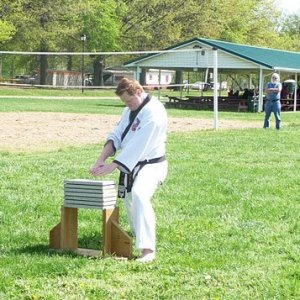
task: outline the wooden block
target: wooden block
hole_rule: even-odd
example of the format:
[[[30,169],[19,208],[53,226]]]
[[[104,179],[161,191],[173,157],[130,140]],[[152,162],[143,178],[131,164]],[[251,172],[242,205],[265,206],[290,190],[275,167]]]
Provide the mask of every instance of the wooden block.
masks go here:
[[[51,229],[49,235],[49,247],[53,249],[60,249],[61,245],[60,246],[61,234],[61,223],[59,223]]]
[[[61,249],[68,250],[74,250],[78,248],[78,209],[76,208],[62,207],[61,210],[61,238],[60,243]]]
[[[114,254],[119,257],[124,257],[131,258],[132,256],[132,238],[129,236],[127,232],[123,230],[117,222],[113,220],[111,223],[111,254]]]
[[[61,222],[52,228],[49,234],[49,242],[50,248],[66,250],[72,250],[79,255],[94,256],[99,256],[100,251],[89,249],[78,249],[78,207],[69,207],[61,206]],[[118,207],[112,207],[108,208],[106,207],[103,211],[103,221],[102,225],[103,229],[102,248],[102,252],[103,256],[110,255],[114,255],[118,257],[132,258],[132,238],[119,226],[119,211]]]
[[[112,220],[113,220],[118,223],[119,221],[119,210],[116,206],[115,208],[108,209],[104,209],[103,212],[103,228],[102,232],[103,236],[102,242],[103,256],[108,255],[106,254],[111,254],[111,224]]]

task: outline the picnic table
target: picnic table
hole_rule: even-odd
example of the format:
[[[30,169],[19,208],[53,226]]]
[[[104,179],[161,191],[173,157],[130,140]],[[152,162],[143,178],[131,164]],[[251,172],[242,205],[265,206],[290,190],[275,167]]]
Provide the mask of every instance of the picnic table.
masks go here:
[[[172,96],[167,96],[169,100],[166,104],[167,107],[182,108],[188,108],[202,110],[213,110],[214,104],[214,100],[213,96],[187,96],[183,98]],[[248,104],[247,99],[243,99],[236,97],[218,97],[218,109],[226,111],[237,111],[248,110]]]
[[[281,110],[284,111],[293,111],[294,109],[294,99],[281,99]],[[296,110],[300,110],[300,99],[297,99],[296,106]]]

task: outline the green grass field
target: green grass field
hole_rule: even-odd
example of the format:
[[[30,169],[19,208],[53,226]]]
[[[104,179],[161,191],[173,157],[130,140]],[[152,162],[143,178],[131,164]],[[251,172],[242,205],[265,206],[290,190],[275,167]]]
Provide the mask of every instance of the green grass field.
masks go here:
[[[300,154],[300,113],[282,113],[284,126],[281,131],[260,129],[207,131],[169,134],[168,145],[169,175],[167,181],[158,191],[153,200],[157,216],[158,259],[150,264],[141,265],[133,261],[121,261],[110,258],[89,258],[51,251],[48,247],[49,230],[59,222],[61,205],[63,201],[63,180],[67,178],[91,178],[87,171],[99,154],[99,145],[87,145],[83,147],[69,147],[52,152],[12,153],[0,150],[0,299],[179,299],[208,299],[217,300],[272,299],[293,300],[300,299]],[[119,114],[122,108],[117,101],[109,100],[33,100],[17,99],[0,99],[0,111],[60,111],[80,113],[102,113]],[[79,243],[81,247],[100,249],[101,227],[101,211],[81,210],[79,216]],[[220,113],[220,118],[247,120],[263,120],[263,114],[243,113]],[[173,110],[168,111],[170,116],[212,117],[211,112]],[[121,225],[128,230],[123,204],[120,200]],[[106,179],[118,180],[115,173]]]

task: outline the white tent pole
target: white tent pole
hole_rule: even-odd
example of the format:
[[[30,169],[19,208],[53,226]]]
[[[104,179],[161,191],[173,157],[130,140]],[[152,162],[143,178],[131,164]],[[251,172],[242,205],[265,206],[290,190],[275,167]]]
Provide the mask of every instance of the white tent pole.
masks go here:
[[[205,83],[209,82],[208,81],[209,72],[209,68],[206,68],[205,75]]]
[[[297,106],[297,79],[298,81],[297,76],[299,74],[295,73],[295,81],[294,96],[294,112],[296,112]]]
[[[264,83],[263,72],[262,68],[260,68],[259,81],[259,97],[258,110],[259,112],[263,111],[263,91],[264,85],[263,87]]]
[[[221,90],[222,83],[221,85],[222,81],[221,74],[220,72],[218,76],[219,76],[219,94],[218,92],[219,97],[221,97],[221,93],[222,89]]]
[[[214,68],[213,70],[214,76],[214,128],[215,130],[218,129],[218,92],[217,88],[218,80],[218,56],[217,49],[213,47]]]

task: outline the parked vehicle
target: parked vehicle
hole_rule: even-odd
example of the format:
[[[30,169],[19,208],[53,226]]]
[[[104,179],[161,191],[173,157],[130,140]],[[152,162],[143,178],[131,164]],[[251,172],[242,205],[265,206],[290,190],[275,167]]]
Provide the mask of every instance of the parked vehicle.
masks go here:
[[[35,77],[28,75],[17,75],[16,77],[15,75],[14,81],[15,83],[26,84],[34,84],[36,79]]]
[[[210,83],[207,83],[198,81],[196,82],[191,85],[191,89],[198,90],[207,90],[211,88],[211,87]]]

